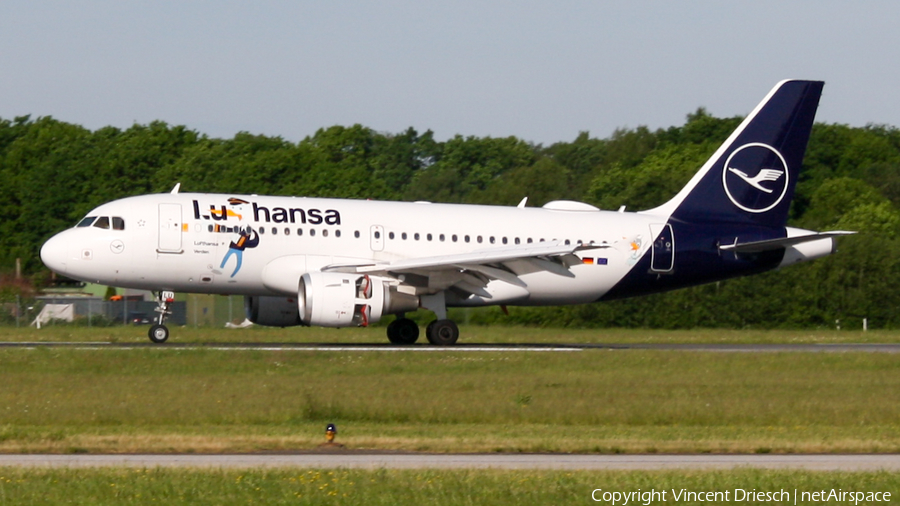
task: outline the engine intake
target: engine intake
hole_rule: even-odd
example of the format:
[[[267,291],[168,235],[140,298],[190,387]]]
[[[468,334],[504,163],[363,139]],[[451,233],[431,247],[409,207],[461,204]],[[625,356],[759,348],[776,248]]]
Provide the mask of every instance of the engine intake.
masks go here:
[[[266,326],[284,327],[302,325],[299,315],[299,311],[296,298],[290,297],[250,296],[245,296],[245,310],[247,318],[253,323]]]

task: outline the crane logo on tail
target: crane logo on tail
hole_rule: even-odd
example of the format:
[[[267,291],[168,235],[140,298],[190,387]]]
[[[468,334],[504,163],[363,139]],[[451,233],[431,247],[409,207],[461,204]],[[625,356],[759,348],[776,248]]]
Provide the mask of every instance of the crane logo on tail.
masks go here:
[[[723,169],[723,184],[726,194],[733,204],[742,210],[753,213],[761,213],[771,210],[783,200],[789,185],[789,174],[786,162],[781,154],[771,146],[760,143],[750,143],[737,148],[726,160]]]
[[[777,181],[784,173],[784,171],[769,169],[762,169],[756,176],[752,178],[740,170],[732,167],[726,169],[736,174],[743,179],[749,184],[757,189],[766,193],[771,193],[774,191],[761,185],[762,182],[771,181]]]

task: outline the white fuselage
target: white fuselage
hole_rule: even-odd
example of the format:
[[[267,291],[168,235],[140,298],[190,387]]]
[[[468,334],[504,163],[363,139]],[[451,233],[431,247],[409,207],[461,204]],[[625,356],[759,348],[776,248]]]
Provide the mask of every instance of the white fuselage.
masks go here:
[[[492,297],[473,297],[447,302],[451,305],[512,304],[527,305],[584,303],[597,300],[614,285],[648,252],[657,232],[669,217],[634,213],[599,211],[584,205],[559,206],[580,210],[239,195],[187,194],[146,195],[127,198],[102,205],[87,215],[93,217],[122,218],[124,226],[121,230],[91,226],[74,227],[59,234],[46,244],[42,255],[52,269],[75,279],[122,287],[195,293],[296,296],[299,279],[304,273],[317,271],[327,266],[368,264],[414,258],[457,254],[545,241],[603,245],[577,252],[580,264],[570,266],[571,277],[533,267],[528,259],[506,263],[526,286],[522,287],[494,280],[485,289]],[[241,237],[240,231],[249,226],[258,235],[258,245],[228,254]],[[247,203],[229,204],[228,197]]]

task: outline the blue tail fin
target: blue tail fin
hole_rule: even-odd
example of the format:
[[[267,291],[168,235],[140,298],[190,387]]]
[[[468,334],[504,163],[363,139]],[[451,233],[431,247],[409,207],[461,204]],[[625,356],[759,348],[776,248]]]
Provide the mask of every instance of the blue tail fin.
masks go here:
[[[780,82],[720,147],[689,182],[670,202],[646,213],[667,214],[677,220],[692,223],[716,222],[721,223],[745,223],[770,227],[784,227],[824,82],[788,80]]]

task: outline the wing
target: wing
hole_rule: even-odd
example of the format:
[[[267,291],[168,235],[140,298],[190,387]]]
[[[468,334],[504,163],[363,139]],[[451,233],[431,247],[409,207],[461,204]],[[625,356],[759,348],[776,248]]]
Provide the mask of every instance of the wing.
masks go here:
[[[608,244],[569,244],[544,242],[480,250],[459,254],[401,259],[389,262],[351,265],[333,265],[325,267],[322,271],[361,273],[372,274],[396,279],[399,283],[415,289],[417,294],[435,293],[450,288],[460,291],[465,295],[470,294],[491,298],[490,294],[484,289],[490,281],[498,280],[526,290],[528,285],[518,277],[528,273],[543,271],[566,277],[573,277],[570,267],[583,262],[574,254],[578,251],[612,247]]]

